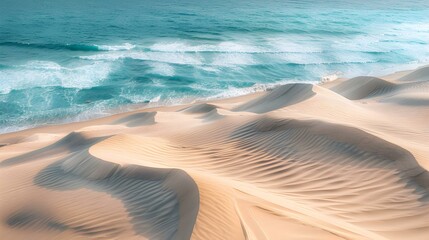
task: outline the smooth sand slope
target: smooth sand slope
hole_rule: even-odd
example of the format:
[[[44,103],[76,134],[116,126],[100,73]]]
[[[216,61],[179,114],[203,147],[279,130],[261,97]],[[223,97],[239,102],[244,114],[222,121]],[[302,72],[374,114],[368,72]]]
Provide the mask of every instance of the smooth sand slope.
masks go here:
[[[382,77],[362,77],[325,83],[321,85],[291,84],[280,86],[270,91],[229,99],[204,102],[181,106],[146,109],[85,122],[37,128],[15,133],[0,135],[0,239],[268,239],[429,239],[429,67]]]

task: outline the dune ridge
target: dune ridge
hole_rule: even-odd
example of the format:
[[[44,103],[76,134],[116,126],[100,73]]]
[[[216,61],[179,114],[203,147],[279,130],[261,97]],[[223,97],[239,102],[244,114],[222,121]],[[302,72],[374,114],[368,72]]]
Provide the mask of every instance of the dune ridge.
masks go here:
[[[188,105],[145,109],[84,122],[44,127],[0,135],[0,219],[0,234],[9,239],[94,239],[423,239],[429,236],[429,106],[429,74],[427,68],[381,77],[366,76],[349,79],[341,79],[316,85],[295,83],[277,87],[268,91],[235,98],[200,102]]]

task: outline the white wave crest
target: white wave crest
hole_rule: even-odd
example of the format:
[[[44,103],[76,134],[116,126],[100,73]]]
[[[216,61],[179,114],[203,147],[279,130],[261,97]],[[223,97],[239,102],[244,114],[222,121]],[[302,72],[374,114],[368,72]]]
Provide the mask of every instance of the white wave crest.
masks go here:
[[[54,62],[42,61],[32,61],[23,65],[8,69],[0,70],[0,93],[6,94],[13,90],[26,89],[36,87],[46,87],[61,86],[67,88],[89,88],[98,85],[100,81],[106,79],[112,70],[112,63],[94,62],[92,64],[71,68],[63,67]]]
[[[121,45],[95,45],[99,48],[97,49],[108,51],[117,51],[130,50],[135,48],[136,46],[132,44],[128,43],[125,43]]]
[[[150,67],[153,69],[148,72],[152,73],[157,74],[164,76],[174,76],[175,74],[175,72],[174,67],[169,64],[165,63],[158,62],[154,62],[148,65],[152,66]]]
[[[249,54],[220,54],[215,57],[211,63],[211,65],[217,66],[232,67],[240,65],[251,65],[256,63],[256,62],[253,57]]]
[[[257,53],[267,51],[259,47],[249,44],[234,42],[223,42],[216,44],[191,44],[187,42],[177,41],[172,42],[162,42],[154,44],[150,47],[150,51],[167,52],[210,52],[233,53]]]
[[[92,60],[105,60],[112,61],[120,59],[129,58],[133,59],[160,62],[175,64],[181,64],[198,65],[202,64],[202,58],[198,55],[187,53],[178,53],[166,52],[162,53],[156,52],[142,52],[137,51],[133,52],[114,52],[85,56],[80,56],[81,59]]]

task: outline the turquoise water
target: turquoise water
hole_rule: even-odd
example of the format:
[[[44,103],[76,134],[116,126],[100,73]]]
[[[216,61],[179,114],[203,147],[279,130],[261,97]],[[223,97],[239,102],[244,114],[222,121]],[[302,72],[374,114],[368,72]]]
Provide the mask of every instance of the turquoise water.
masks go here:
[[[213,1],[133,0],[128,1],[98,0],[46,0],[42,1],[0,0],[0,131],[6,132],[47,123],[81,120],[105,115],[132,105],[150,102],[152,104],[176,104],[193,100],[241,95],[277,84],[300,81],[317,82],[323,76],[333,74],[348,77],[358,75],[381,74],[396,70],[416,67],[429,62],[429,2],[425,0],[417,1],[385,1],[378,3],[367,1],[301,1],[295,0],[273,1],[237,1],[217,0]]]

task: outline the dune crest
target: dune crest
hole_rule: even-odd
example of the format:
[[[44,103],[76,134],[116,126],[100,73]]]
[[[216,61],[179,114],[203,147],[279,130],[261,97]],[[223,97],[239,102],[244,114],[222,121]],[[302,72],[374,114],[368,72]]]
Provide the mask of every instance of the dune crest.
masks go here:
[[[298,103],[314,96],[316,94],[312,91],[313,85],[309,84],[293,83],[295,84],[289,84],[282,86],[280,86],[268,92],[264,95],[260,97],[250,101],[234,109],[236,111],[248,111],[258,113],[265,113]]]

